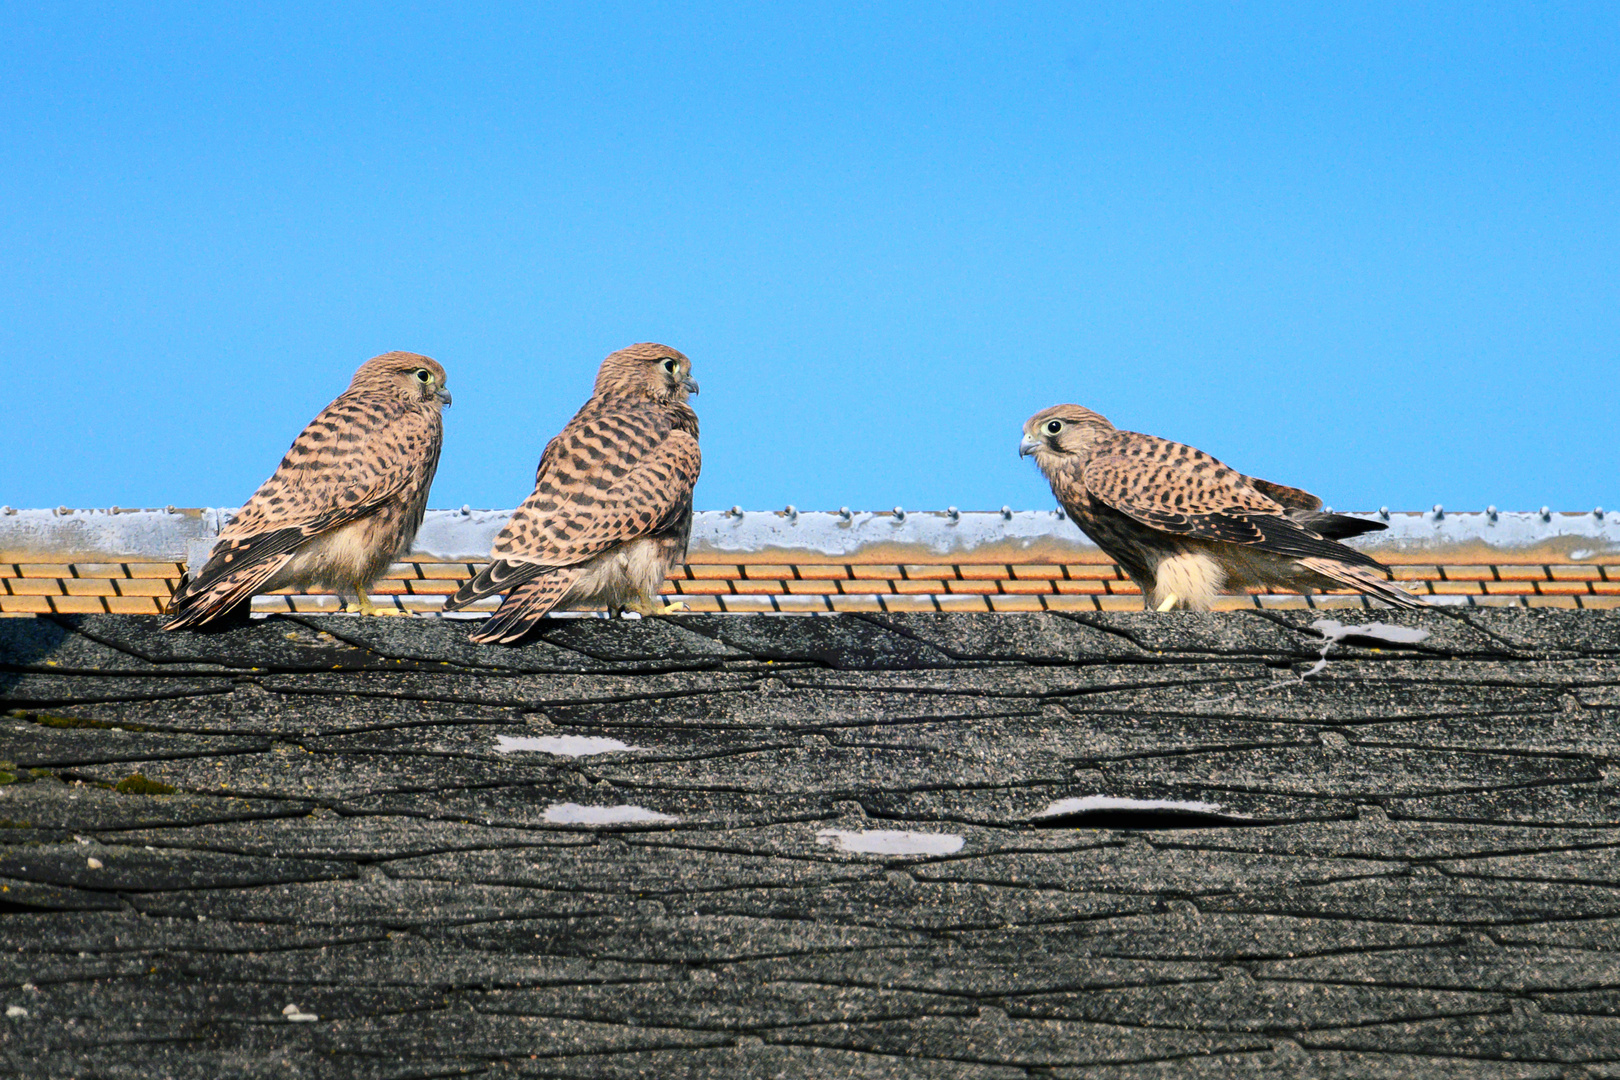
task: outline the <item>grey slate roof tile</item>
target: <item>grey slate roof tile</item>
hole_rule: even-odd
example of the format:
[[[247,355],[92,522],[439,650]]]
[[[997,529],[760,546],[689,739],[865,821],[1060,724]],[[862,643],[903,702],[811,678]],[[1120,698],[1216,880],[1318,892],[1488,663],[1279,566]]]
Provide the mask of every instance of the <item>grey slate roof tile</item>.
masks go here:
[[[1421,614],[1332,613],[1430,629],[1415,649],[1354,637],[1325,649],[1313,613],[688,616],[638,622],[556,619],[533,645],[512,652],[471,648],[458,622],[278,616],[208,636],[162,635],[154,619],[67,616],[0,623],[0,754],[16,782],[0,784],[0,997],[25,1011],[0,1021],[0,1067],[48,1076],[783,1075],[898,1077],[1546,1076],[1619,1067],[1620,891],[1616,729],[1620,614],[1461,609]],[[502,753],[502,738],[613,738],[634,750],[555,742]],[[180,790],[164,796],[121,793],[110,786],[135,771]],[[289,1003],[320,1019],[288,1020]]]

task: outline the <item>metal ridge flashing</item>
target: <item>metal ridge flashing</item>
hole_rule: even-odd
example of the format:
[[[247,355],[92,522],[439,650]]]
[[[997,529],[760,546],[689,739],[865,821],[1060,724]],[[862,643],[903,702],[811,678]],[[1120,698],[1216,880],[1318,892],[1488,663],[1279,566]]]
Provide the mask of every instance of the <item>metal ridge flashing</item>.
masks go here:
[[[696,514],[690,547],[693,559],[770,554],[770,560],[904,562],[923,556],[960,562],[1022,562],[1060,560],[1067,554],[1097,560],[1098,550],[1061,511],[907,511],[903,510],[804,512],[791,508],[775,511],[707,511]],[[1474,549],[1482,561],[1594,561],[1620,556],[1620,512],[1449,512],[1437,507],[1431,511],[1353,514],[1388,524],[1388,530],[1356,538],[1352,544],[1380,557],[1404,561],[1436,561],[1441,552],[1453,561]],[[0,554],[16,559],[69,555],[190,561],[204,555],[235,511],[227,508],[101,509],[17,509],[0,507]],[[422,559],[482,560],[512,511],[463,509],[428,511],[410,555]]]

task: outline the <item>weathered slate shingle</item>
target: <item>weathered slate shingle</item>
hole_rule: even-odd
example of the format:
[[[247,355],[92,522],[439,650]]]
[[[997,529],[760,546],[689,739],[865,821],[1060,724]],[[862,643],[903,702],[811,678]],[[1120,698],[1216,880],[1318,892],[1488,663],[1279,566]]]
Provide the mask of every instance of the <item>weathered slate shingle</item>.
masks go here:
[[[1430,633],[1405,647],[1364,634],[1327,647],[1309,612],[845,615],[813,618],[692,614],[658,621],[551,620],[534,644],[506,652],[468,646],[461,622],[287,615],[208,635],[163,635],[155,618],[63,614],[0,623],[0,1075],[46,1076],[525,1076],[1204,1077],[1244,1075],[1556,1077],[1620,1073],[1620,623],[1611,612],[1451,609],[1376,618]]]

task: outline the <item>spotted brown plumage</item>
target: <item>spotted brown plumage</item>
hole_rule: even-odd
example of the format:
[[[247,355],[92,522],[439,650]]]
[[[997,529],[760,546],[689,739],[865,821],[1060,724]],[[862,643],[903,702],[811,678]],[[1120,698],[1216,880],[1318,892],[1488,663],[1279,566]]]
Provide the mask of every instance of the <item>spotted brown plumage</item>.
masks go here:
[[[206,565],[191,572],[169,602],[167,630],[196,627],[239,608],[256,594],[281,588],[321,586],[355,599],[362,613],[376,613],[365,592],[395,557],[408,548],[422,520],[442,444],[442,408],[450,403],[444,369],[428,356],[393,351],[370,359],[358,369],[348,389],[308,424],[275,471],[223,529]]]
[[[1210,610],[1215,594],[1232,589],[1271,586],[1302,591],[1351,588],[1399,607],[1423,607],[1426,602],[1386,581],[1387,568],[1366,554],[1335,541],[1386,527],[1382,524],[1322,511],[1321,499],[1299,489],[1246,476],[1200,450],[1149,435],[1118,430],[1101,415],[1076,405],[1057,405],[1036,414],[1026,422],[1020,452],[1034,457],[1068,515],[1141,587],[1145,607],[1154,610]]]
[[[616,615],[627,609],[648,615],[663,611],[654,600],[671,567],[684,558],[692,522],[692,492],[701,467],[697,417],[686,400],[698,391],[687,357],[664,345],[641,343],[612,354],[600,366],[593,395],[545,449],[537,469],[535,488],[494,541],[490,564],[445,603],[451,612],[489,595],[505,594],[493,617],[470,636],[476,642],[514,643],[528,634],[540,618],[554,608],[601,603]]]

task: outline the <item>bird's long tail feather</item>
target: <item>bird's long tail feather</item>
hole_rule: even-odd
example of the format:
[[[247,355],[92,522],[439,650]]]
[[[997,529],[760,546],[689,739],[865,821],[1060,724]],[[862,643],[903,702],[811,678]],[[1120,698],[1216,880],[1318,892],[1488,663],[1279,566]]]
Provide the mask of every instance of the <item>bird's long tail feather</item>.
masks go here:
[[[1348,587],[1400,608],[1423,608],[1429,606],[1427,600],[1406,591],[1370,569],[1325,558],[1312,557],[1298,560],[1298,565]]]
[[[536,623],[563,600],[581,572],[573,568],[546,573],[523,583],[509,593],[495,614],[468,637],[475,643],[515,644],[530,633]]]
[[[249,564],[222,575],[208,573],[212,562],[179,589],[170,600],[165,613],[171,618],[164,626],[165,631],[194,628],[225,615],[243,603],[248,601],[295,555],[291,551]]]

